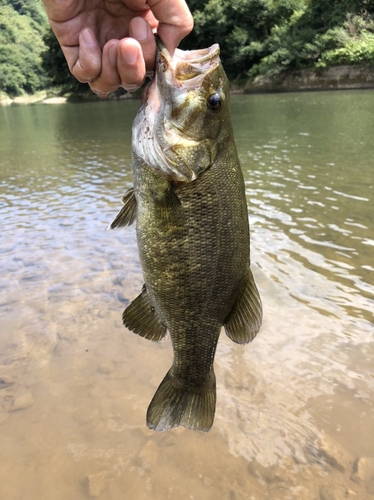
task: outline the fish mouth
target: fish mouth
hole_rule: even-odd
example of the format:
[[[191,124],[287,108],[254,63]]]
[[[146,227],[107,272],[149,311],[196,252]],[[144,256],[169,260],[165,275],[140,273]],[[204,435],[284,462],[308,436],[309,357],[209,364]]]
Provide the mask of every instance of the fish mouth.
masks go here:
[[[162,74],[169,83],[180,84],[192,80],[197,80],[194,82],[189,82],[198,84],[198,80],[205,76],[216,68],[220,62],[219,53],[220,55],[220,49],[218,44],[213,44],[210,48],[186,51],[179,49],[175,49],[173,58],[160,38],[156,36],[156,40],[158,51],[158,57],[157,62]]]

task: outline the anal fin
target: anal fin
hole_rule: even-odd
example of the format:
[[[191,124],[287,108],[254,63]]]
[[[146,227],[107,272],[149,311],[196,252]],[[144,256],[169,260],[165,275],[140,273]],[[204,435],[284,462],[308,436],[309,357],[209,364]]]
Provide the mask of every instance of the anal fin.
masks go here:
[[[119,228],[131,225],[135,221],[136,215],[136,209],[137,205],[134,190],[135,189],[131,188],[125,194],[122,198],[122,202],[124,206],[121,209],[115,218],[110,225],[109,229]]]
[[[159,318],[151,301],[147,292],[146,286],[144,285],[141,294],[133,300],[125,310],[122,316],[123,323],[128,329],[141,336],[149,340],[157,342],[161,341],[167,332],[166,327]]]
[[[247,272],[243,281],[241,290],[234,306],[228,318],[224,324],[225,332],[230,339],[239,344],[244,344],[252,341],[257,334],[261,326],[262,320],[262,306],[260,297],[249,266]]]

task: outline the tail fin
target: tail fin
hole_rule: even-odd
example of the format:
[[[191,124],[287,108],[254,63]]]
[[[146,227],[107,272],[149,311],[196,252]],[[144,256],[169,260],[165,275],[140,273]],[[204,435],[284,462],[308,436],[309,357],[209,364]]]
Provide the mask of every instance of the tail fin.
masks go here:
[[[179,426],[183,426],[190,429],[208,432],[212,426],[214,418],[216,402],[216,385],[213,367],[205,382],[201,387],[193,388],[182,385],[171,373],[170,369],[158,388],[150,404],[147,413],[147,424],[149,428],[158,431],[165,431]]]

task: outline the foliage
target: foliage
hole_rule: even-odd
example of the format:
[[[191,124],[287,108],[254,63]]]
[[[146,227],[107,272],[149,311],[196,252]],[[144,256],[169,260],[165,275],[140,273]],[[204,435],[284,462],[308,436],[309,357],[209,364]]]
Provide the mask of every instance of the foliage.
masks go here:
[[[335,39],[335,43],[333,48],[325,50],[316,64],[317,67],[323,67],[335,65],[350,65],[367,63],[374,64],[374,22],[371,18],[365,19],[361,16],[348,15],[347,19],[342,28],[337,28],[325,34],[326,36]]]
[[[288,70],[314,66],[321,67],[328,65],[369,63],[373,61],[373,43],[374,25],[369,12],[363,8],[364,2],[342,1],[327,2],[323,0],[311,0],[305,7],[303,11],[294,12],[287,24],[280,26],[274,26],[267,41],[268,54],[257,64],[250,69],[249,76],[255,76],[259,74],[273,76]],[[351,12],[347,9],[356,9],[359,14]],[[372,8],[370,2],[365,2],[366,6]]]
[[[193,33],[185,42],[184,47],[202,47],[216,42],[220,43],[223,62],[230,78],[240,77],[249,74],[252,78],[261,75],[273,76],[292,70],[308,67],[341,64],[373,63],[373,22],[371,17],[374,13],[374,0],[238,0],[234,2],[227,0],[208,0],[203,6],[199,0],[190,0],[189,4],[195,18],[195,28]]]
[[[38,0],[0,0],[0,6],[7,6],[12,7],[14,11],[15,11],[21,15],[27,16],[34,20],[37,24],[41,26],[45,26],[46,22],[46,15],[41,2]]]
[[[41,37],[47,22],[39,2],[15,1],[5,2],[5,0],[0,0],[0,90],[11,96],[15,96],[25,92],[32,93],[43,87],[45,83],[41,62],[40,53],[45,48]]]
[[[194,31],[185,41],[183,47],[202,47],[216,42],[220,44],[221,50],[221,55],[226,71],[231,78],[244,76],[252,65],[259,63],[261,59],[267,55],[267,40],[274,26],[285,24],[294,11],[304,5],[305,0],[237,0],[233,2],[229,0],[209,0],[203,5],[197,0],[189,0],[189,5],[193,13],[195,25]]]

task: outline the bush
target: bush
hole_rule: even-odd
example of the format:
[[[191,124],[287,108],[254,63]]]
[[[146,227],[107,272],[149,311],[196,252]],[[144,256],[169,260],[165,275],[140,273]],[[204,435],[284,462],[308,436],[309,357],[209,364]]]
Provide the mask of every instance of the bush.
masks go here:
[[[374,64],[374,23],[370,16],[366,19],[361,16],[353,15],[348,15],[343,27],[332,31],[326,34],[335,43],[332,43],[333,47],[324,51],[316,65],[318,67],[322,67],[338,65],[370,64]]]

